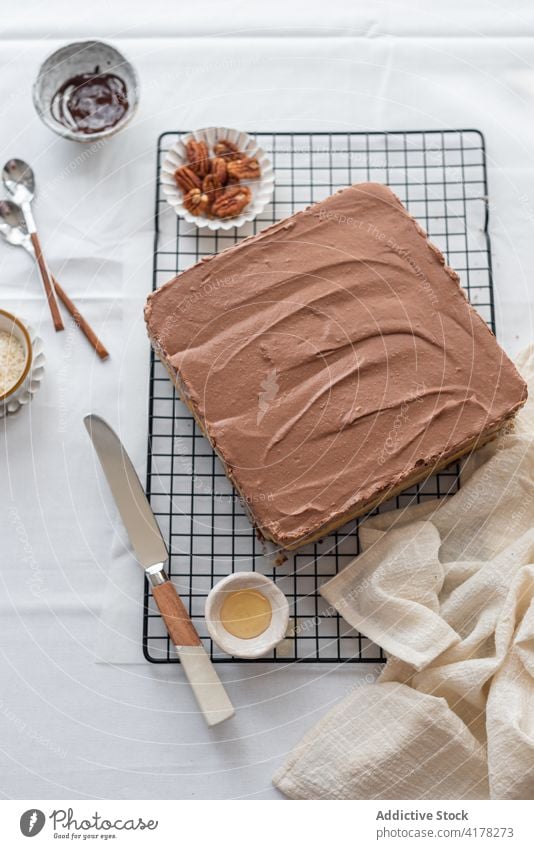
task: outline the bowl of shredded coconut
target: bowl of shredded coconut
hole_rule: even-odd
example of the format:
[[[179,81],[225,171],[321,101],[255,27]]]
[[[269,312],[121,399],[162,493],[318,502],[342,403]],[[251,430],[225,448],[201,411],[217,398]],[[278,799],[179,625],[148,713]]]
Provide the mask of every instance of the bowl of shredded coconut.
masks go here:
[[[6,311],[0,309],[0,416],[20,406],[20,396],[25,394],[30,377],[33,355],[33,350],[31,338],[27,328],[17,317]]]

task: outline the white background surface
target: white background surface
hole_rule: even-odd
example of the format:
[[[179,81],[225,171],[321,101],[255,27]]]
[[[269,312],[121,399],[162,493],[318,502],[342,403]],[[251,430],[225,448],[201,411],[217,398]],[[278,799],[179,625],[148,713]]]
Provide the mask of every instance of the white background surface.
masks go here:
[[[264,2],[93,2],[77,11],[72,3],[26,1],[4,14],[0,31],[0,162],[14,155],[32,162],[40,189],[35,211],[49,265],[110,347],[112,361],[101,365],[77,330],[53,334],[35,270],[26,254],[0,243],[0,305],[40,327],[48,358],[45,383],[29,409],[0,425],[0,794],[7,798],[276,798],[270,777],[292,746],[326,709],[373,669],[227,666],[221,672],[238,711],[234,719],[211,732],[204,726],[178,667],[146,665],[140,656],[142,576],[133,570],[115,511],[81,421],[88,410],[102,413],[117,429],[143,475],[146,428],[148,346],[141,310],[151,283],[156,136],[164,130],[220,124],[248,129],[300,130],[480,128],[487,140],[498,337],[511,355],[532,339],[532,242],[534,234],[534,9],[530,3],[449,2],[445,3]],[[93,35],[111,40],[136,64],[141,80],[141,105],[134,124],[96,151],[55,137],[34,115],[30,91],[39,63],[61,43]],[[106,586],[113,544],[115,568],[132,569],[127,589]],[[107,593],[125,614],[101,625],[100,614]],[[118,659],[138,659],[138,663],[101,663],[110,646]]]

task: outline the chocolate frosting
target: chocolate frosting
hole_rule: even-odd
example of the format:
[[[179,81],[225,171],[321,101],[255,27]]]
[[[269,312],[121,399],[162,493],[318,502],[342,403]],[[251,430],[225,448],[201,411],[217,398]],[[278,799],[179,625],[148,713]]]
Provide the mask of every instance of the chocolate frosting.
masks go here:
[[[177,381],[180,390],[222,458],[260,530],[282,545],[291,545],[339,519],[339,523],[360,504],[412,477],[419,470],[469,447],[473,440],[511,417],[526,399],[526,386],[482,319],[466,300],[457,276],[391,190],[379,184],[361,184],[347,189],[190,268],[149,297],[145,312],[149,334],[157,351]]]

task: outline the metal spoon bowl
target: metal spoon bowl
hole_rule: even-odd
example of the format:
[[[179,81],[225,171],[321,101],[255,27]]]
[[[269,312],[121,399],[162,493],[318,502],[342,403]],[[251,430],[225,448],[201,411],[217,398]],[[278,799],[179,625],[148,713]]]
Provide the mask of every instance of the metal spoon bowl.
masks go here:
[[[14,158],[7,161],[2,171],[2,178],[5,186],[14,199],[17,204],[30,203],[35,194],[35,177],[32,168],[23,160]]]
[[[0,232],[7,242],[13,245],[24,247],[30,253],[34,253],[30,238],[21,208],[15,202],[7,200],[0,200]]]

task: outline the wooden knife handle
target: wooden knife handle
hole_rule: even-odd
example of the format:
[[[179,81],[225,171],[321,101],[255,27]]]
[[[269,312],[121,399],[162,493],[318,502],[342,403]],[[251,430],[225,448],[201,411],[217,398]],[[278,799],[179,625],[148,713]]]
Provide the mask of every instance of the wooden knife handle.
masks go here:
[[[60,285],[55,277],[51,275],[51,279],[53,283],[56,293],[73,318],[77,325],[84,334],[101,360],[105,360],[109,355],[109,353],[89,324],[84,318],[74,303]]]
[[[165,624],[170,637],[175,646],[194,646],[202,644],[200,639],[185,607],[177,592],[175,587],[171,581],[166,582],[152,587],[152,593]]]
[[[61,316],[56,298],[54,289],[50,279],[48,270],[43,255],[39,239],[36,232],[32,232],[30,236],[34,249],[47,299],[54,325],[56,331],[64,330],[64,325]]]

